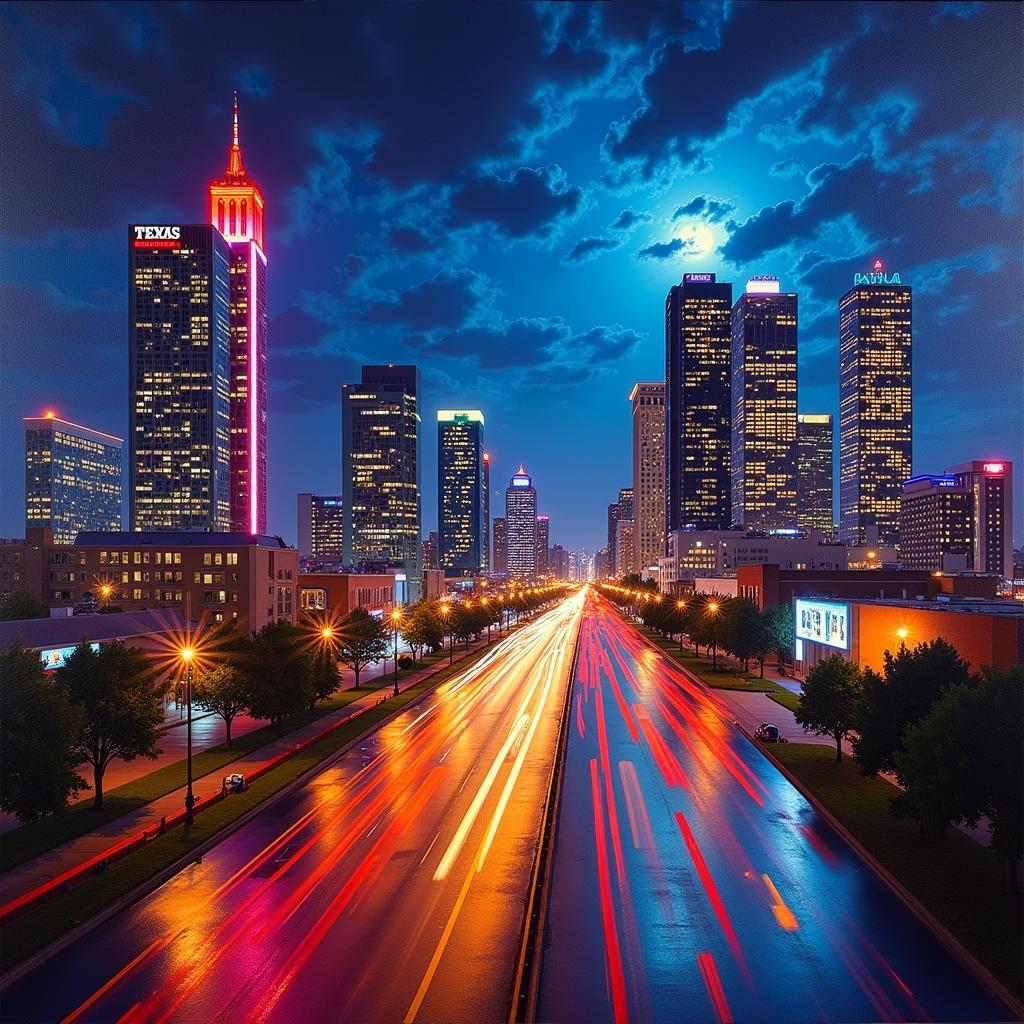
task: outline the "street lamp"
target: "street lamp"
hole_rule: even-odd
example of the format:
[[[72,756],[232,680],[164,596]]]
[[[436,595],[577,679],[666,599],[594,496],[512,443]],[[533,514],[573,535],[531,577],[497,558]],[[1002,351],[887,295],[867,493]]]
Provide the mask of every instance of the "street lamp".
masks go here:
[[[445,623],[445,631],[447,632],[449,641],[449,663],[451,666],[453,659],[453,635],[450,628],[450,616],[451,612],[450,605],[446,602],[442,602],[440,606],[440,611]]]
[[[180,649],[180,657],[186,668],[187,741],[187,790],[185,798],[186,823],[190,825],[194,822],[193,808],[195,801],[193,790],[192,747],[192,697],[193,663],[195,655],[195,649],[189,644]]]
[[[399,626],[401,618],[401,610],[397,607],[392,610],[390,617],[391,617],[394,633],[394,660],[395,664],[394,673],[394,681],[393,696],[397,697],[399,695],[398,672],[398,640]]]
[[[481,603],[485,610],[486,619],[487,641],[488,645],[490,642],[490,634],[491,622],[488,609],[489,600],[486,596],[481,599]]]
[[[684,624],[680,613],[680,650],[684,650],[683,636],[684,638]],[[686,601],[681,599],[676,602],[677,611],[681,613],[686,610]]]
[[[712,628],[712,635],[713,670],[717,669],[717,634]],[[707,611],[713,618],[719,610],[719,604],[715,601],[710,601],[707,606]]]

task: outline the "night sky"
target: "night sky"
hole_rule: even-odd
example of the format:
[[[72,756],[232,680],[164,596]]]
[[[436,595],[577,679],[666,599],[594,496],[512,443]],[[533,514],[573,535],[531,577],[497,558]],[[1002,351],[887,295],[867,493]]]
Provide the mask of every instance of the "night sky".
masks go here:
[[[296,491],[340,491],[340,388],[364,362],[416,362],[423,371],[423,530],[436,528],[436,408],[482,408],[497,489],[523,460],[551,520],[551,542],[591,550],[605,541],[605,507],[631,479],[629,392],[634,381],[664,379],[663,297],[685,271],[715,271],[738,292],[750,274],[775,274],[800,300],[800,409],[838,414],[838,298],[876,256],[914,288],[915,472],[934,472],[975,457],[1017,460],[1016,539],[1022,532],[1022,289],[1020,261],[1022,11],[1020,4],[849,4],[834,3],[551,5],[6,5],[0,12],[0,378],[0,536],[24,534],[22,416],[45,409],[123,436],[127,426],[126,225],[204,221],[207,184],[226,164],[232,91],[238,89],[245,164],[267,198],[270,315],[270,529],[294,542]]]

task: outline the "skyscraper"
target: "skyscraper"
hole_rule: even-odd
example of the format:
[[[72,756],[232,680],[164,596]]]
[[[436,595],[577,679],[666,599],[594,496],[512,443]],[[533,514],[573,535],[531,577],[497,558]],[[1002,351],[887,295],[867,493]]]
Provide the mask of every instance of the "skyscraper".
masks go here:
[[[905,569],[933,571],[966,569],[971,567],[972,537],[972,498],[969,487],[959,484],[952,474],[942,476],[924,475],[914,477],[904,482],[901,495],[899,529],[899,559]]]
[[[343,559],[346,564],[379,563],[418,572],[420,534],[419,391],[419,370],[413,365],[362,366],[360,384],[342,384],[342,489],[344,533]]]
[[[895,544],[898,540],[898,519],[902,483],[912,475],[912,289],[901,283],[899,274],[886,274],[880,260],[875,260],[871,274],[855,274],[854,285],[840,300],[840,539],[848,543],[864,544],[867,526],[877,527],[879,544]]]
[[[545,579],[549,574],[548,558],[550,517],[546,515],[538,515],[537,519],[536,532],[536,577]]]
[[[78,532],[89,530],[120,530],[122,507],[122,439],[60,418],[51,412],[39,417],[25,417],[25,471],[26,527],[50,527],[54,542],[60,544],[73,544]]]
[[[452,574],[477,574],[483,566],[484,512],[484,490],[483,413],[478,410],[439,410],[437,414],[438,434],[438,492],[439,558],[440,567]]]
[[[730,393],[732,284],[716,282],[714,273],[686,273],[681,284],[670,289],[665,306],[666,342],[666,493],[667,529],[725,529],[731,524],[730,491],[731,402]]]
[[[129,398],[128,475],[130,528],[135,531],[197,529],[222,532],[231,529],[230,458],[230,333],[229,329],[231,249],[212,225],[132,225],[129,229]]]
[[[972,543],[970,566],[974,571],[999,574],[1002,578],[1013,579],[1013,506],[1012,462],[1008,460],[974,461],[947,468],[946,473],[954,478],[958,486],[968,491],[971,503]]]
[[[483,464],[483,484],[482,488],[483,504],[483,533],[482,556],[482,568],[485,573],[489,572],[492,565],[491,542],[490,491],[490,477],[491,455],[485,451],[482,458]]]
[[[733,523],[752,529],[794,528],[797,520],[797,294],[781,292],[777,277],[757,277],[750,279],[732,311],[732,358],[731,381],[732,428],[731,465],[731,516]]]
[[[297,497],[297,546],[300,558],[315,558],[339,560],[343,557],[343,503],[340,495],[323,496],[300,492]]]
[[[258,186],[245,172],[239,138],[237,94],[234,101],[232,139],[225,175],[208,183],[210,222],[226,240],[230,251],[229,280],[230,379],[230,451],[231,493],[230,529],[258,534],[266,533],[267,495],[267,349],[268,342],[267,265],[264,244],[264,198]]]
[[[634,511],[634,493],[632,487],[620,489],[618,502],[620,510],[620,518],[633,520]]]
[[[514,580],[534,580],[537,572],[537,493],[530,478],[521,464],[519,470],[512,476],[505,494],[508,558],[508,576]]]
[[[617,575],[621,577],[639,571],[635,556],[635,525],[633,520],[623,518],[618,521],[616,531],[616,549],[615,562]]]
[[[421,567],[424,569],[439,569],[439,536],[437,531],[431,531],[426,539],[421,540]]]
[[[500,576],[507,576],[509,570],[508,563],[508,529],[506,517],[494,517],[493,522],[493,573]]]
[[[666,504],[665,407],[666,384],[662,382],[650,383],[637,383],[631,391],[632,416],[634,554],[636,565],[640,569],[656,566],[665,549]]]
[[[822,531],[829,540],[834,534],[833,494],[833,417],[829,414],[797,414],[798,456],[797,493],[798,497],[797,516],[797,527],[809,530],[814,529]]]

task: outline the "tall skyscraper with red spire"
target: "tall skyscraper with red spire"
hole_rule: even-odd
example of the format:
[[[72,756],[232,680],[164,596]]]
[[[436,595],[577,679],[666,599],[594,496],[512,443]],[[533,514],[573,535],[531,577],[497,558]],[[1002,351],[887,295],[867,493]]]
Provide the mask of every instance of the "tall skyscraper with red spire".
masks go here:
[[[266,290],[267,261],[264,245],[264,198],[258,186],[245,171],[239,137],[237,93],[234,101],[232,139],[225,176],[209,183],[210,221],[224,237],[230,247],[229,282],[230,384],[230,522],[233,531],[265,534],[267,513],[267,364],[268,320]]]

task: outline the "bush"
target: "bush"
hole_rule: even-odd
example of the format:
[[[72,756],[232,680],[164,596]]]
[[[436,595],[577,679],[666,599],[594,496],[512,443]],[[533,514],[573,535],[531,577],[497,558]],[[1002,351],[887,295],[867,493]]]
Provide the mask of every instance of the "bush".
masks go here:
[[[398,659],[398,665],[401,670],[407,670],[413,668],[414,664],[414,658],[409,654],[401,654]]]

